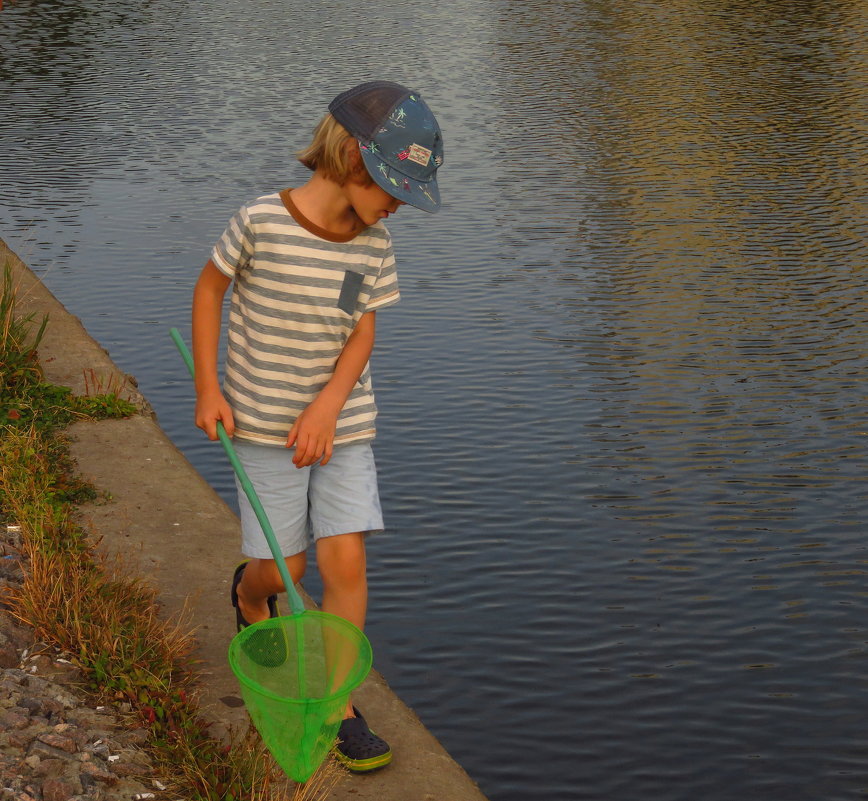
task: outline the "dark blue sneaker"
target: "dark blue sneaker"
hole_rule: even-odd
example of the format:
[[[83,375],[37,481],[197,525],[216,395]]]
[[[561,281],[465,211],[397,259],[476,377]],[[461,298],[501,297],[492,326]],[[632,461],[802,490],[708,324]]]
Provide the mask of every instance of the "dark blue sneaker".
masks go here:
[[[387,766],[392,760],[392,752],[389,745],[381,738],[371,731],[361,713],[353,706],[356,717],[344,719],[338,732],[338,741],[335,751],[338,761],[352,772],[360,773],[372,771]]]

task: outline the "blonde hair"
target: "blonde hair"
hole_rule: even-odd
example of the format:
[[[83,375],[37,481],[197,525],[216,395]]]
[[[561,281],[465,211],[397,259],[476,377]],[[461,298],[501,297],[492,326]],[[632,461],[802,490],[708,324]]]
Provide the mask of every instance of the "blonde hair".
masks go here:
[[[328,112],[318,124],[314,132],[312,140],[308,147],[296,154],[299,161],[310,170],[319,172],[326,178],[342,186],[348,181],[368,185],[373,182],[361,159],[355,161],[350,157],[351,149],[347,147],[347,142],[355,138]]]

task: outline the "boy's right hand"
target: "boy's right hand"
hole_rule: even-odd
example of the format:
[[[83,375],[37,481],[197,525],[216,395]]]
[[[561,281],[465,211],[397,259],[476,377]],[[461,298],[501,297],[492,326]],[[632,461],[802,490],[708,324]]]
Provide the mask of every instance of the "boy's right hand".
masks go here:
[[[221,393],[199,395],[197,399],[195,415],[196,425],[205,432],[210,440],[217,440],[217,421],[221,421],[229,438],[234,435],[234,420],[231,408]]]

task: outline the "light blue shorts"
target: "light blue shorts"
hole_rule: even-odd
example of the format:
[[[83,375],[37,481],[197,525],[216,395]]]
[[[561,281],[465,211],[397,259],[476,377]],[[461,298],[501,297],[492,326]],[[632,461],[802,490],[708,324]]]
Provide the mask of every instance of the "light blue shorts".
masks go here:
[[[373,533],[382,531],[383,524],[373,452],[369,442],[335,446],[331,460],[324,466],[317,464],[299,469],[292,462],[295,451],[284,447],[262,445],[235,439],[234,448],[255,489],[273,530],[282,553],[285,557],[304,552],[311,543],[320,538],[355,532]],[[236,476],[242,531],[242,554],[252,558],[274,558],[246,494]]]

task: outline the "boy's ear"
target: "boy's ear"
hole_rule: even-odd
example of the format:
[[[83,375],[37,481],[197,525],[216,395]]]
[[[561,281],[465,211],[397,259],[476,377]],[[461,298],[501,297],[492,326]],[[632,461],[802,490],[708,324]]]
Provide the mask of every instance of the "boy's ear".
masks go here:
[[[371,181],[370,177],[364,164],[359,147],[358,141],[351,137],[344,145],[347,158],[350,179],[357,183],[367,184]]]
[[[363,166],[358,142],[354,137],[349,137],[343,145],[347,159],[348,166],[355,171],[358,166]]]

